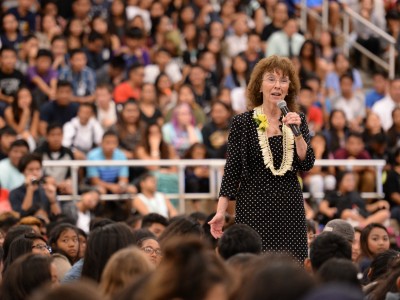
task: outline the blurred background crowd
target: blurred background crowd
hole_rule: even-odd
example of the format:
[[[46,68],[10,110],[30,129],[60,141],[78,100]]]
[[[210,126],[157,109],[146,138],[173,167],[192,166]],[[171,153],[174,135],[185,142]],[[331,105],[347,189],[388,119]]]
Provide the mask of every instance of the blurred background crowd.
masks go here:
[[[55,289],[44,288],[37,299],[53,299],[63,294],[81,292],[80,299],[99,299],[104,296],[119,299],[250,299],[261,299],[270,289],[270,299],[296,299],[309,293],[331,292],[328,282],[344,281],[352,287],[344,295],[361,292],[361,283],[371,299],[384,299],[386,292],[397,293],[399,231],[400,211],[400,76],[399,62],[400,5],[392,0],[329,1],[329,26],[325,29],[315,18],[307,17],[307,31],[300,31],[300,0],[72,0],[3,0],[0,15],[0,243],[3,247],[3,283],[0,299],[26,299],[37,286],[64,283]],[[129,167],[125,166],[78,168],[79,201],[58,201],[73,192],[70,167],[44,167],[43,161],[93,160],[225,159],[230,123],[235,115],[246,111],[246,86],[253,68],[259,60],[273,54],[289,57],[296,66],[301,81],[298,102],[307,119],[312,137],[311,143],[317,159],[386,160],[381,183],[377,181],[375,169],[371,167],[316,166],[306,174],[299,174],[305,197],[311,262],[305,264],[308,275],[285,257],[259,257],[258,235],[245,226],[233,225],[234,208],[226,218],[226,229],[232,227],[231,234],[217,242],[210,237],[207,221],[211,219],[216,199],[201,201],[195,197],[186,203],[186,215],[179,215],[176,201],[166,195],[178,193],[178,168],[174,166]],[[381,67],[354,48],[345,55],[341,15],[344,8],[351,8],[366,20],[384,30],[396,40],[396,76],[391,79]],[[383,59],[389,55],[387,42],[373,31],[357,22],[351,22],[351,38]],[[185,193],[210,193],[210,165],[185,167]],[[353,236],[343,243],[323,231],[329,221],[339,219],[350,225]],[[325,273],[316,271],[328,257],[319,249],[338,243],[336,261],[326,264]],[[320,15],[323,5],[322,0],[308,0],[306,6]],[[100,201],[101,196],[111,194],[120,196],[120,201]],[[237,256],[229,263],[222,262],[235,254],[248,252],[254,255]],[[321,234],[323,246],[312,246]],[[383,186],[384,196],[376,194],[379,184]],[[182,235],[194,235],[198,238],[175,239]],[[284,282],[289,273],[294,278],[291,284]],[[229,255],[221,254],[221,248],[226,247]],[[89,283],[78,278],[88,278],[97,283]],[[292,284],[295,295],[286,290]],[[217,256],[208,250],[218,248]],[[126,294],[114,295],[124,289]]]

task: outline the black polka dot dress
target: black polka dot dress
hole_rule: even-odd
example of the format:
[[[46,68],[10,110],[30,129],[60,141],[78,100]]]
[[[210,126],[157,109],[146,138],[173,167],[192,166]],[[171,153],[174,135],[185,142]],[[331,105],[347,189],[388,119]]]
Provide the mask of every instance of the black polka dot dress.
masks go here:
[[[231,126],[228,144],[228,154],[220,191],[220,195],[236,201],[236,223],[248,224],[262,236],[263,251],[278,253],[290,253],[301,262],[306,258],[308,252],[304,205],[301,188],[297,176],[297,171],[308,171],[313,167],[315,159],[313,151],[310,145],[310,140],[308,128],[304,114],[300,114],[302,122],[300,129],[308,146],[305,160],[300,161],[294,148],[294,157],[291,170],[287,171],[283,176],[274,176],[264,163],[257,133],[257,126],[253,118],[253,110],[235,116]],[[279,168],[283,156],[282,135],[268,138],[273,157],[275,170]]]

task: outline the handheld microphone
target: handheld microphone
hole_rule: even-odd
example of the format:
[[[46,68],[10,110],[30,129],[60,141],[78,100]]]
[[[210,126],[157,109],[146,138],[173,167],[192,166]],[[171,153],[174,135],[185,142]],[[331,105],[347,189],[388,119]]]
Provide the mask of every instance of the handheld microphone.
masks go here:
[[[282,100],[278,102],[277,105],[281,111],[284,116],[286,116],[289,112],[289,110],[287,106],[286,101]],[[293,124],[289,124],[290,127],[294,135],[297,137],[301,135],[301,133],[297,125]]]

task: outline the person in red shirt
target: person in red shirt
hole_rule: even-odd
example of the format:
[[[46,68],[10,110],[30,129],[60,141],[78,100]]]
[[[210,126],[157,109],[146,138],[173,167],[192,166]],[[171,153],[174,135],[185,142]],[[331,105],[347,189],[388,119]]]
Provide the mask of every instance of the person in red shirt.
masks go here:
[[[308,86],[302,86],[299,93],[298,98],[299,103],[303,112],[305,113],[309,127],[310,132],[313,136],[317,132],[321,131],[324,122],[322,109],[314,105],[316,101],[316,96],[312,88]]]
[[[138,99],[140,98],[141,88],[143,84],[144,72],[144,65],[137,63],[132,65],[129,69],[128,74],[128,80],[120,84],[115,88],[114,93],[114,101],[117,103],[125,103],[129,98]]]

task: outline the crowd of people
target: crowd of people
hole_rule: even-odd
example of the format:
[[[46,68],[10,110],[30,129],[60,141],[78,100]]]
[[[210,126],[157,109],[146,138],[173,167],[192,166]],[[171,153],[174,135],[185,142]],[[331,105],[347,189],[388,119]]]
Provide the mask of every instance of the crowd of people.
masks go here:
[[[48,299],[76,297],[80,299],[302,299],[364,299],[400,299],[397,280],[400,276],[399,246],[400,198],[400,77],[391,78],[374,63],[353,49],[349,58],[341,51],[340,10],[347,6],[394,37],[399,52],[400,6],[394,1],[330,1],[330,30],[322,28],[309,16],[307,33],[299,30],[299,1],[285,0],[182,0],[4,0],[0,12],[0,263],[2,271],[0,299]],[[233,210],[227,210],[223,236],[217,240],[211,236],[209,222],[213,217],[200,200],[191,200],[192,215],[179,215],[175,202],[165,194],[178,192],[178,174],[175,166],[113,167],[79,168],[79,202],[60,202],[58,196],[73,194],[70,167],[45,167],[43,160],[92,160],[227,159],[229,132],[233,117],[248,110],[246,96],[250,75],[258,61],[274,54],[291,58],[300,79],[300,89],[296,100],[308,124],[311,145],[316,159],[382,159],[386,161],[383,177],[384,198],[363,199],[361,194],[377,191],[375,170],[370,167],[314,167],[308,172],[298,172],[302,190],[311,196],[304,201],[308,228],[308,256],[302,269],[286,255],[262,255],[261,236],[247,225],[234,224]],[[204,165],[185,168],[185,193],[209,193],[210,168]],[[381,58],[388,56],[388,44],[356,22],[351,25],[356,41]],[[104,194],[120,195],[121,201],[99,201]],[[317,12],[321,12],[322,0],[306,4]],[[366,86],[362,72],[371,78],[372,86]]]

